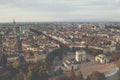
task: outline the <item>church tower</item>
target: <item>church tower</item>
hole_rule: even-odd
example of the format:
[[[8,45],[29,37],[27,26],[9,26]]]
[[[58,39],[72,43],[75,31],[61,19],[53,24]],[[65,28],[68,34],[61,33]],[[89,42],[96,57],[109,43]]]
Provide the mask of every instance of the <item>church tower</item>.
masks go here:
[[[16,34],[16,23],[14,18],[13,21],[13,34]]]

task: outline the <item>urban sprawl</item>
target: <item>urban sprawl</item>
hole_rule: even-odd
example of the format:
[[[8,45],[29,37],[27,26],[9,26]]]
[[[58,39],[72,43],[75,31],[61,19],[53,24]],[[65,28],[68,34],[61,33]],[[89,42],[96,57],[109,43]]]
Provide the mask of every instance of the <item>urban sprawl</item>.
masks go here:
[[[15,21],[12,23],[0,24],[0,80],[118,80],[120,79],[119,75],[120,75],[119,71],[120,65],[120,24],[118,23],[110,22],[112,23],[16,23]],[[4,77],[7,76],[9,77]]]

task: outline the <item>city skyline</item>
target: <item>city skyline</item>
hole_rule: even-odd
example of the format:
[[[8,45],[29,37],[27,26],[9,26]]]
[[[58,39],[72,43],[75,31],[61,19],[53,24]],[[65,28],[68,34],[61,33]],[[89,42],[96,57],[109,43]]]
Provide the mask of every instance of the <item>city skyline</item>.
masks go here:
[[[120,18],[120,8],[119,3],[120,5],[120,0],[90,0],[92,1],[86,0],[67,0],[59,0],[61,1],[53,0],[35,0],[37,1],[31,0],[18,0],[20,1],[12,0],[0,0],[0,22],[12,22],[12,21],[14,17],[16,21],[21,22],[48,22],[59,21],[57,22],[66,21],[77,21],[75,22],[84,21],[120,21],[119,16]]]

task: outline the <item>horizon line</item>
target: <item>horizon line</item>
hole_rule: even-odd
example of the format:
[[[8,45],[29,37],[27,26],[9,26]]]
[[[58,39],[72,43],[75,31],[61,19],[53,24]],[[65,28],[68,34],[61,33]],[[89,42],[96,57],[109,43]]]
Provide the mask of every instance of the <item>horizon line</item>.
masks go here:
[[[91,20],[83,21],[16,21],[15,19],[16,23],[79,23],[80,22],[85,23],[83,22],[88,23],[92,23],[97,22],[95,23],[99,22],[97,23],[105,22],[109,22],[107,23],[112,22],[120,22],[120,21],[108,20],[95,20],[89,21]],[[13,23],[13,21],[7,21],[5,22],[0,22],[1,23]]]

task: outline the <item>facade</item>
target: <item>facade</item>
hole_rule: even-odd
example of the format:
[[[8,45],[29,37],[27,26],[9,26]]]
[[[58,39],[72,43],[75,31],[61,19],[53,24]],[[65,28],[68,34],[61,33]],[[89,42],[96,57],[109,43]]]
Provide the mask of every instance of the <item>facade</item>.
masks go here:
[[[42,60],[46,58],[46,55],[44,54],[35,54],[35,62],[41,61]]]
[[[120,36],[114,36],[114,39],[117,41],[115,42],[119,42],[120,40]]]
[[[86,61],[86,52],[82,50],[80,51],[76,51],[75,55],[76,53],[75,60],[78,62],[82,62]]]
[[[104,53],[109,52],[117,51],[116,50],[116,46],[111,46],[107,47],[104,47],[103,50]]]
[[[8,63],[14,62],[20,58],[17,56],[13,57],[8,57],[7,60]]]
[[[67,60],[63,63],[64,65],[67,70],[68,71],[74,69],[72,70],[77,70],[78,68],[78,66],[77,65],[70,62],[70,61]]]
[[[95,61],[96,61],[102,64],[107,63],[110,61],[110,58],[103,54],[101,54],[95,57]]]
[[[35,62],[35,58],[31,57],[32,58],[25,58],[26,62],[29,63],[34,63]]]
[[[31,53],[25,53],[25,59],[27,63],[34,63],[35,61],[35,56],[30,54]]]

